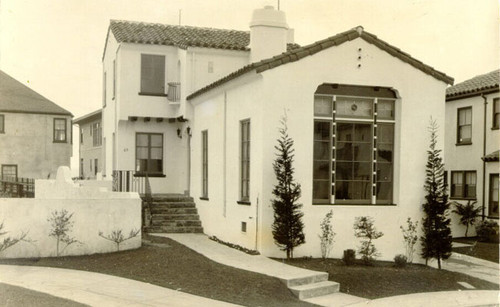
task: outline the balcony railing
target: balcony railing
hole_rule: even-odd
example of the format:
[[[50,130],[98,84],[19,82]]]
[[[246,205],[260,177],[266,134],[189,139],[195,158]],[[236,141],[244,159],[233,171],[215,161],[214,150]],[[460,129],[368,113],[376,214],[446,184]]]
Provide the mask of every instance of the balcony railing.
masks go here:
[[[181,85],[180,82],[169,82],[168,84],[167,99],[171,102],[179,102],[180,100]]]
[[[8,177],[4,178],[0,178],[0,197],[23,198],[34,198],[35,194],[35,186],[34,179],[28,178],[11,178]]]

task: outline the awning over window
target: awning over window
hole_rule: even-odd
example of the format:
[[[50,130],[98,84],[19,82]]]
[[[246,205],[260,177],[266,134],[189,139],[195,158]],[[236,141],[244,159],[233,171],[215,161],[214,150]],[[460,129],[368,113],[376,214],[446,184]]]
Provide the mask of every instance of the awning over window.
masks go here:
[[[498,162],[499,160],[499,150],[497,150],[481,158],[486,162]]]

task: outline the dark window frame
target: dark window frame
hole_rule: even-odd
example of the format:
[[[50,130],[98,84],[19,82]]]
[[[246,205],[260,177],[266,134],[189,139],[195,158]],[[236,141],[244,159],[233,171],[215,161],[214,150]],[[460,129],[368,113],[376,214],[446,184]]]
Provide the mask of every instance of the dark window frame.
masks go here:
[[[156,96],[167,96],[166,91],[166,76],[167,78],[166,69],[166,56],[161,54],[148,54],[142,53],[140,61],[140,90],[139,95]],[[148,68],[152,70],[149,75],[146,74],[146,61],[151,61],[151,65]],[[162,65],[158,65],[157,61],[160,61]],[[157,81],[154,80],[158,77],[161,79]],[[156,88],[157,85],[160,88]]]
[[[0,134],[4,134],[5,132],[5,116],[4,114],[0,114]]]
[[[208,130],[204,130],[201,132],[202,138],[202,192],[201,194],[203,198],[208,198]]]
[[[146,174],[150,177],[165,177],[164,172],[164,133],[136,132],[135,145],[135,168],[136,172],[135,172],[134,176],[138,177],[142,177],[146,176]],[[160,171],[153,171],[149,170],[149,168],[151,157],[151,149],[160,147],[151,147],[151,135],[160,135],[162,140],[161,149],[161,158],[162,163]],[[148,156],[146,164],[146,171],[139,171],[137,161],[138,163],[137,153],[138,145],[138,135],[148,135],[148,145],[147,143]]]
[[[239,201],[243,203],[250,202],[250,176],[251,142],[251,124],[250,119],[245,119],[240,121],[240,194]]]
[[[493,130],[497,130],[500,129],[500,98],[494,98],[492,104],[492,128]],[[497,109],[498,109],[498,111],[494,111]]]
[[[67,136],[68,132],[67,125],[67,119],[65,118],[54,118],[53,121],[53,143],[67,143]],[[64,121],[64,130],[58,129],[56,129],[56,122],[58,121]],[[62,140],[58,140],[57,137],[57,131],[64,131],[64,139]]]
[[[477,172],[474,170],[453,170],[450,174],[450,199],[477,200]],[[473,185],[467,182],[467,174],[474,174],[475,181],[474,188],[474,195],[470,195],[468,187]],[[461,180],[461,184],[454,182],[455,174],[460,175]],[[459,188],[456,188],[458,184]],[[459,191],[456,190],[459,189]]]
[[[494,177],[496,177],[498,182],[499,175],[498,173],[494,173],[489,175],[489,187],[488,208],[488,217],[495,218],[499,218],[499,204],[498,200],[495,202],[492,201],[492,197],[496,190],[497,197],[498,197],[499,189],[498,184],[494,190],[493,185]],[[496,208],[496,213],[495,211]]]
[[[92,138],[92,143],[93,147],[98,147],[102,146],[102,126],[100,121],[95,121],[97,122],[93,122],[90,126]]]
[[[472,106],[468,106],[466,107],[458,108],[457,111],[457,120],[456,141],[456,145],[468,145],[472,144],[472,122],[473,124],[472,116],[473,118]],[[463,111],[468,111],[466,110],[470,110],[471,116],[470,124],[465,124],[461,125],[460,122],[460,113]],[[466,126],[470,126],[470,139],[461,140],[461,128]]]

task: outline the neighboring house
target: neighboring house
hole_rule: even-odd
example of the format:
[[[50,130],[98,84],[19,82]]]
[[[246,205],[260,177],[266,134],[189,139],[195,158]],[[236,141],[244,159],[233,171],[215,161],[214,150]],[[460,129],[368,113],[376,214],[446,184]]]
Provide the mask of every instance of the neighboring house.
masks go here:
[[[295,178],[301,184],[306,243],[295,251],[295,256],[320,256],[320,223],[328,211],[334,210],[333,226],[337,234],[333,257],[341,257],[343,249],[357,249],[359,242],[354,236],[353,225],[356,216],[371,216],[375,218],[375,226],[386,235],[376,243],[383,259],[389,260],[405,250],[400,228],[410,216],[415,222],[421,220],[425,192],[423,188],[429,140],[428,127],[432,116],[442,128],[445,124],[445,90],[454,80],[358,27],[304,47],[291,44],[291,34],[283,12],[267,7],[254,12],[249,32],[115,21],[110,24],[103,60],[103,153],[105,157],[103,173],[117,177],[149,176],[153,193],[186,193],[194,197],[206,233],[271,256],[282,255],[273,242],[271,227],[273,221],[272,190],[276,181],[273,170],[280,120],[286,113],[289,134],[295,142]],[[438,148],[444,148],[444,129],[441,128]]]
[[[71,122],[72,114],[11,77],[0,70],[0,177],[12,179],[21,177],[39,179],[54,178],[59,166],[69,166],[72,153],[72,127]]]
[[[102,174],[103,166],[102,137],[102,110],[100,109],[91,113],[73,120],[73,124],[79,125],[79,151],[80,155],[79,166],[79,177],[83,179],[95,179],[98,172]]]
[[[482,218],[499,219],[499,190],[500,104],[499,78],[500,70],[496,70],[486,74],[477,76],[448,88],[446,93],[445,162],[448,173],[450,192],[450,200],[466,204],[469,201],[477,202],[477,206],[481,207]],[[464,229],[458,225],[458,216],[453,223],[453,236],[464,236]]]

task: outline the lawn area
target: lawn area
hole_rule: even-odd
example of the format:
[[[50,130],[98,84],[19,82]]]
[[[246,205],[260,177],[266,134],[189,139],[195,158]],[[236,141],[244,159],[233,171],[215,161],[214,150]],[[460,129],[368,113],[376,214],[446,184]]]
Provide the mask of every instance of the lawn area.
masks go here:
[[[379,261],[375,262],[373,266],[368,266],[361,264],[357,264],[350,266],[344,265],[340,259],[319,259],[301,258],[284,262],[288,264],[303,268],[320,271],[325,271],[329,273],[329,280],[340,283],[340,291],[344,293],[371,299],[422,292],[464,290],[466,289],[456,282],[463,281],[469,283],[477,289],[486,290],[500,290],[498,285],[462,274],[443,270],[439,270],[421,265],[409,265],[403,268],[396,268],[392,262],[385,262]]]
[[[50,307],[54,306],[67,307],[78,307],[89,306],[83,304],[57,297],[31,290],[15,286],[0,283],[0,306],[34,306],[34,302],[36,302],[36,306],[43,307]]]
[[[475,245],[471,247],[463,247],[453,248],[453,252],[469,255],[470,256],[479,258],[493,262],[499,263],[499,244],[497,243],[483,242],[479,242],[477,237],[470,238],[456,238],[452,241],[456,242]]]
[[[298,300],[278,279],[226,266],[215,262],[168,238],[156,237],[146,237],[146,239],[154,243],[142,247],[138,249],[108,254],[99,254],[84,256],[32,259],[0,259],[0,264],[25,265],[31,265],[62,268],[89,271],[113,275],[150,283],[164,287],[218,300],[249,306],[315,306]]]

